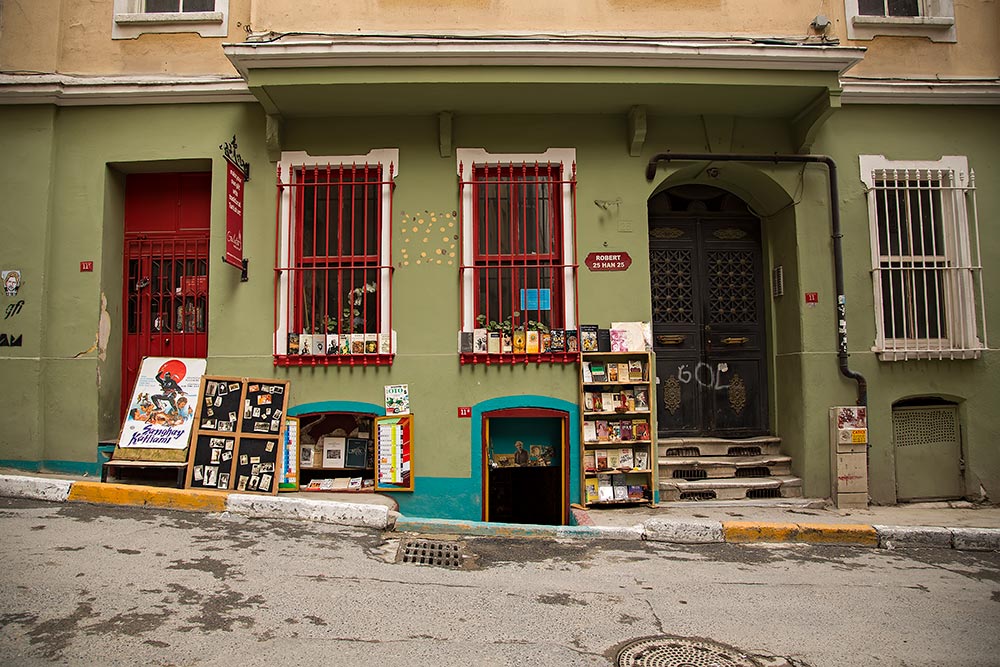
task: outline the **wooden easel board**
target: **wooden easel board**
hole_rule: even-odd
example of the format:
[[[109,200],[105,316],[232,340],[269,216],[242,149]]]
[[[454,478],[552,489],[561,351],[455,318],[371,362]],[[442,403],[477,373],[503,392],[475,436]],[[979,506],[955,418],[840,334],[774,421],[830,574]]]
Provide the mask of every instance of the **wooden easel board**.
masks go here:
[[[195,425],[190,450],[186,488],[224,492],[233,491],[274,495],[278,493],[278,479],[282,463],[281,456],[289,383],[284,381],[217,376],[202,376]]]

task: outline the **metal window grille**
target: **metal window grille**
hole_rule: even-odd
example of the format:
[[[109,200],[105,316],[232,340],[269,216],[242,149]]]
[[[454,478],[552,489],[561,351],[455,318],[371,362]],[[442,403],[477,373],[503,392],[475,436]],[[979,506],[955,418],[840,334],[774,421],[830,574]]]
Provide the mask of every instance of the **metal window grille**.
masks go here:
[[[986,348],[985,310],[979,245],[974,171],[919,169],[876,169],[871,172],[869,204],[873,227],[873,269],[876,304],[879,309],[879,334],[875,348],[883,359],[892,360],[919,358],[962,358],[978,356],[978,352]]]
[[[359,165],[291,166],[288,183],[282,182],[280,167],[278,174],[279,202],[278,235],[287,232],[286,252],[276,261],[276,332],[287,331],[287,341],[275,340],[275,362],[282,365],[375,365],[391,363],[391,282],[392,268],[383,236],[383,221],[388,205],[391,218],[392,164],[385,179],[383,164]],[[281,223],[281,201],[287,189],[289,219]]]
[[[215,7],[215,0],[144,0],[142,10],[149,13],[175,12],[207,12],[214,11]]]
[[[567,178],[563,164],[514,164],[477,165],[472,168],[471,180],[464,179],[464,165],[460,166],[460,189],[471,188],[471,221],[463,221],[463,231],[472,236],[471,254],[466,255],[460,268],[462,289],[472,291],[472,299],[463,298],[463,307],[470,302],[476,327],[487,327],[492,323],[508,331],[538,329],[542,331],[565,328],[576,321],[575,313],[567,314],[567,303],[576,304],[575,217],[575,164]],[[570,361],[569,355],[558,353],[540,359],[551,361]],[[566,229],[567,207],[571,224]],[[464,311],[461,320],[468,321]],[[574,297],[568,301],[567,292]]]
[[[922,0],[858,0],[858,8],[859,14],[869,16],[902,17],[914,17],[923,15]]]

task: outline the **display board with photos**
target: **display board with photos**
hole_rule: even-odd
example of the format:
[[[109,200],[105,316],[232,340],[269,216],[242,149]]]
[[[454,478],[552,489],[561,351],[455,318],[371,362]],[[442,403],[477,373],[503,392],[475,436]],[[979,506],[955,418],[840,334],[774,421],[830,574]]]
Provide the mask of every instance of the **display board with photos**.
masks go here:
[[[284,381],[213,376],[202,376],[195,422],[195,429],[189,456],[189,466],[186,488],[276,495],[286,464],[282,456],[289,383]]]

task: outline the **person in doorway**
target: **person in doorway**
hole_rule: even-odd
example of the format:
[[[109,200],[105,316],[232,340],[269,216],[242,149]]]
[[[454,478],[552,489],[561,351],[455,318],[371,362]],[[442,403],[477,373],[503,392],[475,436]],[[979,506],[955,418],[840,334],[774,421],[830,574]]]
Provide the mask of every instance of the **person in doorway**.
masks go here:
[[[515,446],[514,463],[518,466],[527,465],[529,461],[529,452],[524,449],[524,445],[522,441],[516,441]]]

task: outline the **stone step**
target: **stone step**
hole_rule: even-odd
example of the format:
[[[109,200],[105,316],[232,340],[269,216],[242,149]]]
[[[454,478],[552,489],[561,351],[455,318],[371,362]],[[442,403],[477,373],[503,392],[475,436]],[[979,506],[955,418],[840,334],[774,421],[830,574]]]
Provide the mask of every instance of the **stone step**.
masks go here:
[[[661,502],[688,500],[731,500],[773,498],[795,498],[802,497],[802,483],[800,478],[789,476],[758,478],[730,478],[697,480],[661,479],[659,485]]]
[[[678,478],[691,480],[705,478],[756,478],[772,476],[791,476],[791,457],[783,455],[761,455],[759,456],[733,457],[664,457],[659,459],[659,474],[661,479],[671,479]]]
[[[678,437],[658,438],[658,457],[750,456],[780,454],[781,439],[773,436],[761,436],[752,438],[732,439],[697,437]]]

